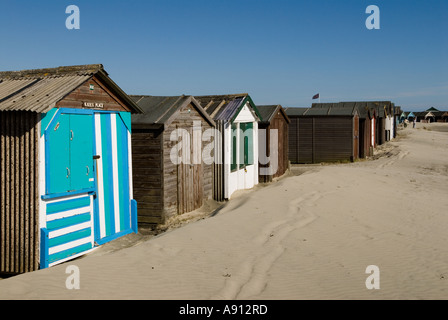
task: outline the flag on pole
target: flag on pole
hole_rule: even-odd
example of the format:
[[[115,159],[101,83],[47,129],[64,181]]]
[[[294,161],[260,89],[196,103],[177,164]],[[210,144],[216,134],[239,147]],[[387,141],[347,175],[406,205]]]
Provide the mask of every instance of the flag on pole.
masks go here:
[[[320,94],[319,93],[315,95],[314,95],[312,99],[315,100],[315,99],[319,99],[320,98]]]

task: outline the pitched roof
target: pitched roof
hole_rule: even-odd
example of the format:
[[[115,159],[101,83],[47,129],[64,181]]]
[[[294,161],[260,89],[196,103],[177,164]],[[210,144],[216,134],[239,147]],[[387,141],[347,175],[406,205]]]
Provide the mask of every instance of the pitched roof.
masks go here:
[[[270,123],[279,111],[280,112],[281,112],[289,124],[290,121],[284,109],[281,105],[258,105],[257,108],[261,116],[262,120],[261,122],[266,123]]]
[[[325,103],[316,103],[312,104],[312,108],[325,108],[329,107],[334,108],[357,108],[360,118],[365,118],[368,116],[372,117],[373,111],[374,109],[376,116],[383,117],[387,114],[392,114],[392,105],[391,101],[353,101],[351,102]]]
[[[72,66],[16,71],[8,71],[0,72],[0,111],[32,111],[40,113],[46,113],[56,105],[62,99],[90,78],[95,75],[107,84],[115,94],[125,102],[131,110],[138,113],[142,111],[139,108],[119,86],[111,80],[101,64]]]
[[[144,127],[148,125],[169,125],[174,119],[177,112],[185,106],[192,103],[201,115],[213,126],[215,125],[213,120],[205,111],[200,104],[194,97],[182,95],[183,96],[160,96],[138,95],[130,95],[131,99],[143,110],[143,114],[136,115],[132,117],[132,125],[138,127]]]
[[[355,115],[358,111],[356,107],[348,105],[348,106],[341,105],[337,103],[336,104],[330,103],[325,104],[313,104],[312,108],[286,108],[286,114],[293,117],[296,116],[308,117],[311,116],[351,116]]]
[[[216,121],[222,120],[225,121],[233,121],[236,117],[246,102],[249,102],[257,117],[261,120],[262,118],[257,108],[253,102],[250,96],[246,92],[241,94],[216,95],[200,96],[195,96],[196,100],[200,103],[208,114]]]
[[[288,116],[300,116],[304,114],[309,108],[295,108],[289,107],[284,109],[286,110],[285,111]]]

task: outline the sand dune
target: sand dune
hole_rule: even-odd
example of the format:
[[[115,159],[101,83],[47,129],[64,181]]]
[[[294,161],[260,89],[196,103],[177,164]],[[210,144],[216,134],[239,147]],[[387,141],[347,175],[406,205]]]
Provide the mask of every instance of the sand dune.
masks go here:
[[[304,166],[293,166],[291,174],[270,184],[239,193],[222,208],[218,208],[212,217],[196,220],[206,215],[203,210],[187,216],[195,221],[153,237],[145,234],[131,235],[113,242],[82,258],[48,269],[0,281],[0,299],[448,299],[448,232],[448,135],[443,124],[418,124],[417,129],[408,128],[400,132],[399,138],[378,148],[374,159],[349,164]],[[68,290],[65,285],[67,277],[65,270],[68,265],[77,265],[81,273],[81,290]],[[380,290],[368,290],[365,285],[367,275],[365,271],[370,264],[380,268]]]

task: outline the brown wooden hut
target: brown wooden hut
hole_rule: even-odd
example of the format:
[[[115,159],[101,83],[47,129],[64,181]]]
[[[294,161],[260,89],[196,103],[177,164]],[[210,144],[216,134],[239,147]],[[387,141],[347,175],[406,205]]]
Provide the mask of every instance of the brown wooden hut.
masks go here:
[[[344,108],[348,110],[351,108],[357,110],[359,118],[359,153],[358,151],[359,158],[365,158],[373,155],[373,151],[375,146],[375,140],[371,138],[376,136],[375,132],[376,128],[375,124],[376,122],[375,116],[376,114],[375,109],[371,106],[369,102],[341,102],[337,103],[318,103],[312,104],[312,108]]]
[[[170,217],[192,211],[201,207],[206,199],[212,199],[212,164],[204,163],[202,156],[206,143],[201,140],[205,131],[214,127],[214,122],[193,96],[146,96],[140,95],[138,96],[131,96],[144,112],[132,118],[133,131],[132,136],[133,170],[134,196],[138,204],[138,223],[152,226],[163,223]]]
[[[289,158],[292,163],[315,163],[345,161],[353,161],[359,158],[359,115],[357,109],[352,107],[337,107],[330,106],[319,108],[287,108],[286,113],[291,121],[289,127]]]
[[[259,123],[259,182],[271,182],[273,178],[281,176],[286,172],[289,166],[288,151],[288,128],[290,121],[283,108],[281,105],[266,105],[257,107],[262,119]],[[272,130],[276,130],[276,138],[277,142],[271,142],[274,138]],[[263,146],[261,145],[262,141],[266,144]]]

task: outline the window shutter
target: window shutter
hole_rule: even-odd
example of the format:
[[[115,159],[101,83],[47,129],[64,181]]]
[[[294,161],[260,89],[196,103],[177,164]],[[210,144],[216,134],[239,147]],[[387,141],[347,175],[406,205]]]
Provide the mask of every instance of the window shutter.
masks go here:
[[[233,123],[231,127],[231,135],[232,139],[231,150],[231,171],[235,171],[237,168],[237,124]]]
[[[250,165],[254,164],[254,143],[253,139],[254,135],[253,128],[253,123],[247,123],[246,126],[246,132],[245,136],[247,140],[247,143],[245,147],[245,163],[246,165]]]
[[[240,132],[239,143],[240,141],[239,148],[239,167],[240,169],[244,167],[245,163],[245,137],[244,133],[246,129],[246,124],[244,123],[240,123],[240,127],[239,134]]]

